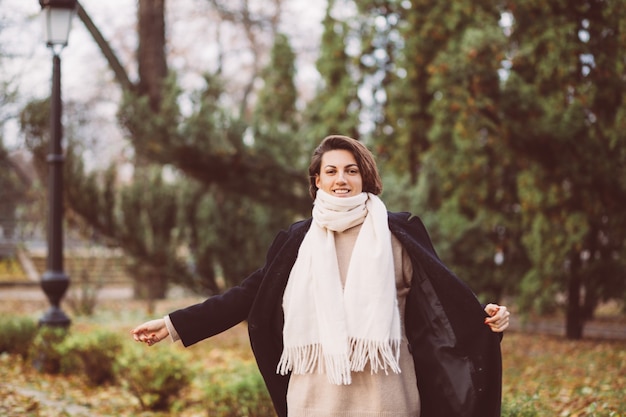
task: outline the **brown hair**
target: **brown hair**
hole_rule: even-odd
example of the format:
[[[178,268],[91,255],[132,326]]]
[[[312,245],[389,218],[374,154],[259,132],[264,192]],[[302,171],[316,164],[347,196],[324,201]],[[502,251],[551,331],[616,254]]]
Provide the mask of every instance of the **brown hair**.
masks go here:
[[[382,192],[382,183],[375,160],[371,152],[362,143],[355,139],[346,136],[336,135],[332,135],[326,137],[314,151],[312,155],[309,167],[309,178],[310,182],[309,191],[312,198],[315,199],[317,191],[316,178],[320,173],[322,160],[323,155],[328,151],[341,149],[346,150],[352,153],[356,161],[362,176],[363,186],[363,192],[368,192],[377,195]]]

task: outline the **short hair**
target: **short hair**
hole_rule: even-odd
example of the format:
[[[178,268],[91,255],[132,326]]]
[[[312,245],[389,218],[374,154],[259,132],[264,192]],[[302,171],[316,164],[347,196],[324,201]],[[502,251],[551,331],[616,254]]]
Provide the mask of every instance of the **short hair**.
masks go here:
[[[336,135],[332,135],[324,138],[314,151],[312,155],[309,167],[309,181],[310,179],[309,193],[314,200],[317,193],[316,178],[321,172],[322,157],[326,152],[334,150],[346,150],[352,153],[356,161],[362,177],[363,185],[363,192],[366,192],[378,195],[382,192],[382,183],[374,157],[367,147],[359,141],[348,136]]]

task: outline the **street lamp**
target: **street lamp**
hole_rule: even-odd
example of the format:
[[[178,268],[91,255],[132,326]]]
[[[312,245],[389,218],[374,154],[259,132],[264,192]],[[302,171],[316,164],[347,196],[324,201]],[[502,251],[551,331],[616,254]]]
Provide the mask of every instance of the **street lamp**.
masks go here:
[[[70,283],[69,277],[64,273],[63,266],[63,167],[64,157],[62,149],[62,124],[61,120],[62,110],[61,92],[60,53],[64,46],[67,45],[72,18],[77,6],[77,0],[39,0],[42,10],[42,17],[46,44],[53,51],[53,61],[51,103],[51,134],[47,159],[49,165],[48,194],[49,203],[47,240],[48,242],[47,269],[41,278],[41,286],[51,305],[49,309],[39,321],[40,325],[63,327],[69,327],[71,321],[60,307],[60,303]]]

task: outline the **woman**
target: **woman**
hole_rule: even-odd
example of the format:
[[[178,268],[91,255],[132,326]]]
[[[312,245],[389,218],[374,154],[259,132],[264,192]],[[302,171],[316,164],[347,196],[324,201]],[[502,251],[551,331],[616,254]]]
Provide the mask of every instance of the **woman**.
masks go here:
[[[328,136],[315,150],[309,167],[310,192],[314,202],[312,218],[298,222],[278,234],[268,251],[265,266],[253,273],[238,286],[198,304],[174,312],[162,319],[149,321],[131,331],[135,340],[152,345],[168,336],[188,346],[219,333],[247,319],[252,348],[279,417],[309,416],[495,417],[500,415],[501,379],[500,339],[510,320],[506,307],[493,304],[482,307],[470,289],[445,267],[436,254],[422,221],[408,213],[389,213],[378,196],[383,188],[373,156],[359,141],[343,136]]]

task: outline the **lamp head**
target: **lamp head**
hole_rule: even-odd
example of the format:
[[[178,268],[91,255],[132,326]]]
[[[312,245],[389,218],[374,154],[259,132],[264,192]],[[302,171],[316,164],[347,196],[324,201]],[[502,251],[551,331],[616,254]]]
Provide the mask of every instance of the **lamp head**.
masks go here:
[[[61,48],[67,45],[71,26],[71,21],[77,6],[77,0],[39,0],[42,10],[42,17],[45,40],[47,45],[52,48],[59,47]]]

